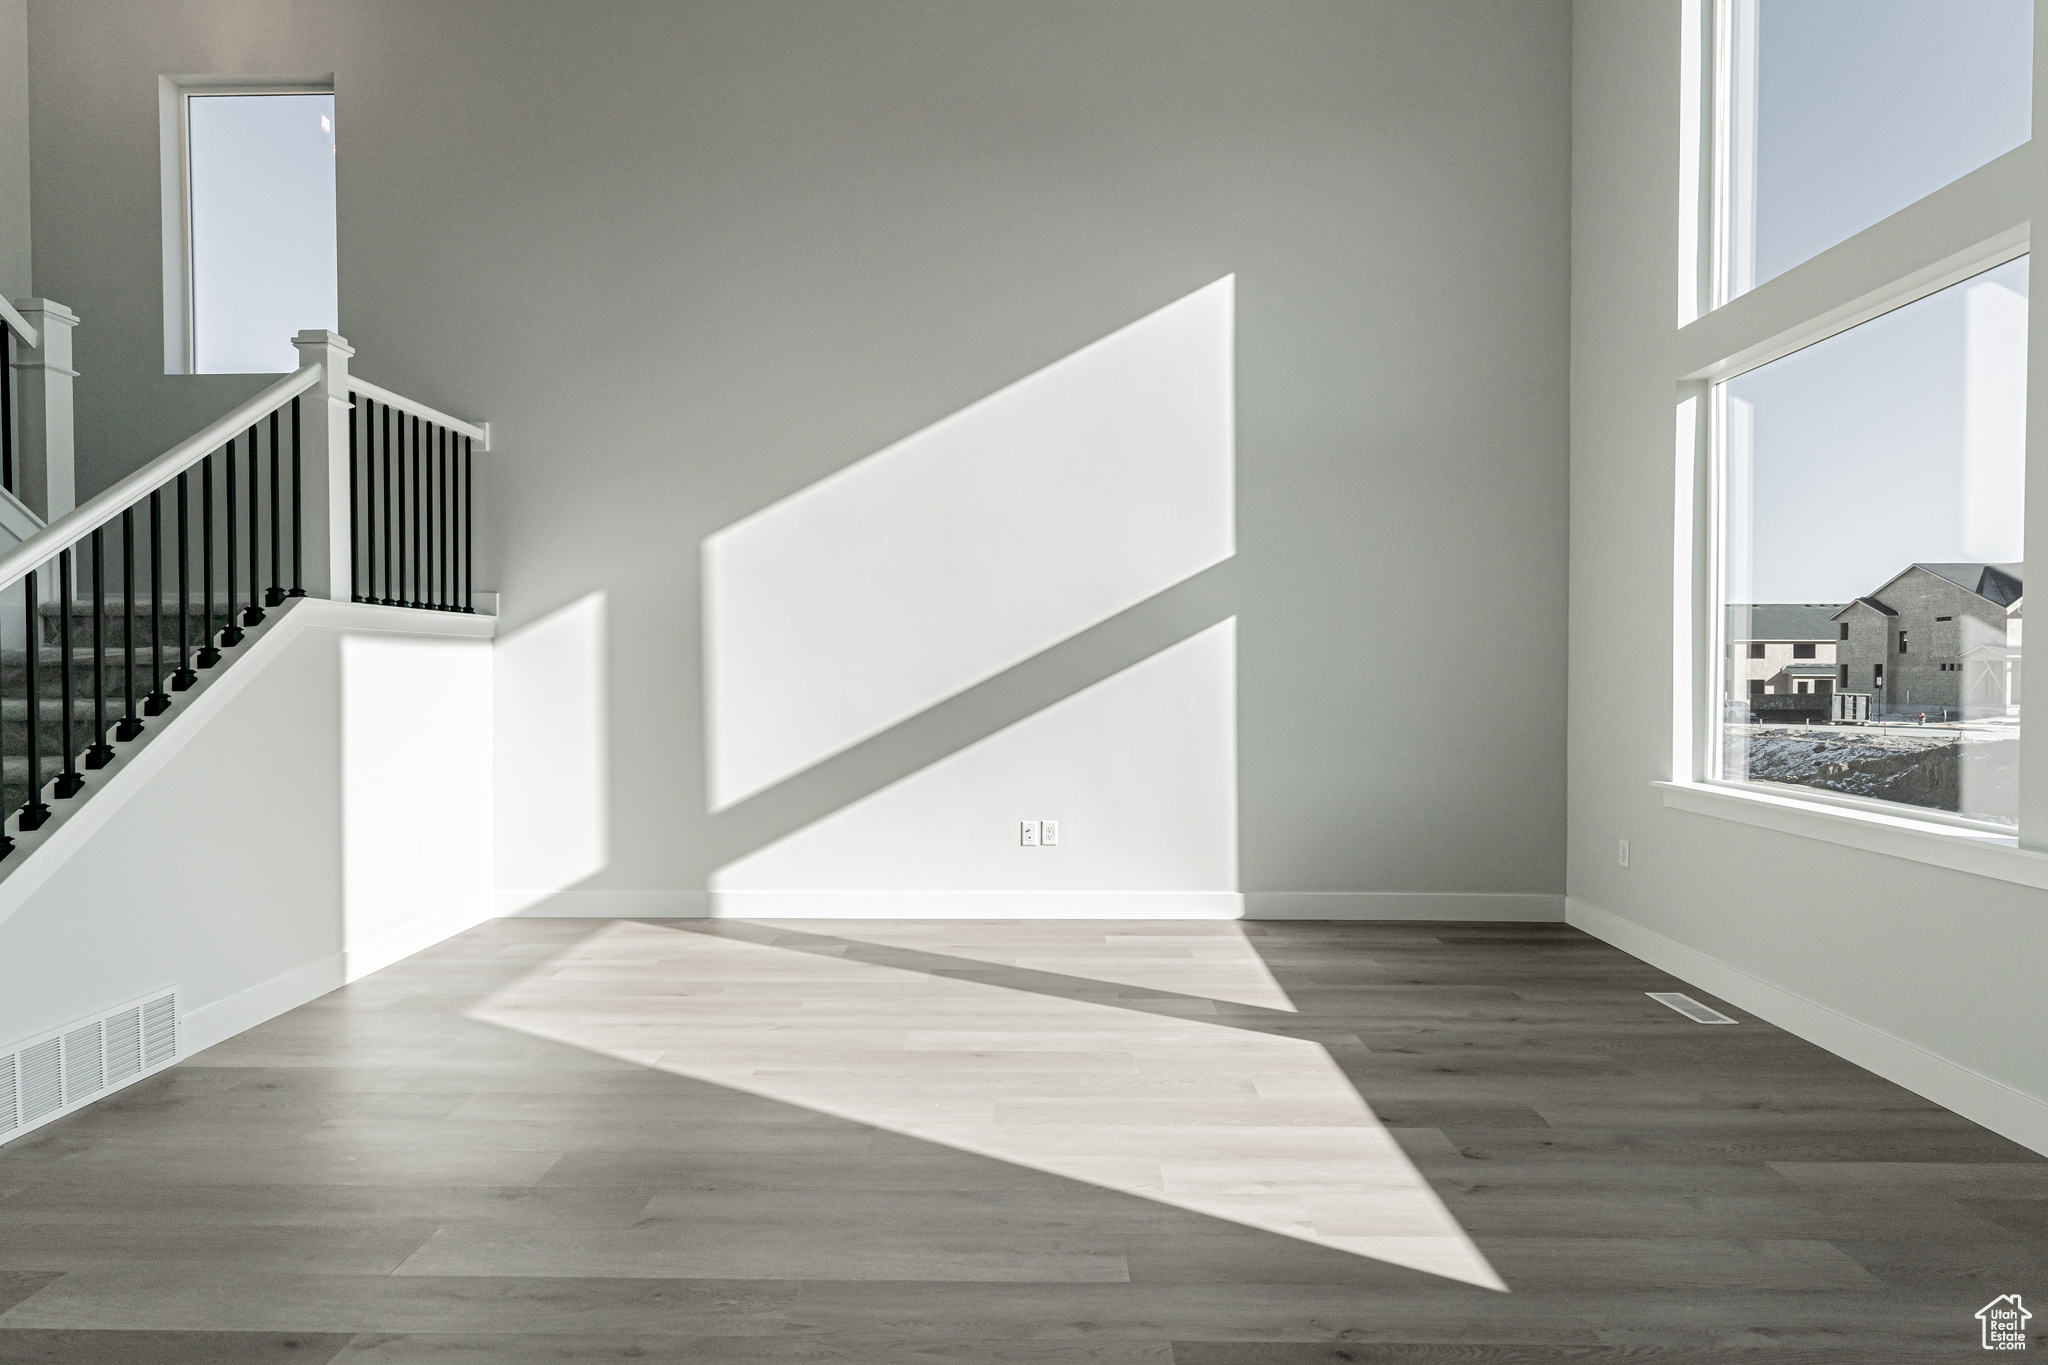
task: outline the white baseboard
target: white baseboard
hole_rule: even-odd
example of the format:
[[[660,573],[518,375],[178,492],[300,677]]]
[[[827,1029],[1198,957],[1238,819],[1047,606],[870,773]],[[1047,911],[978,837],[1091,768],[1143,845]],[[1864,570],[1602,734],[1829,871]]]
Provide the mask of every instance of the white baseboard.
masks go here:
[[[304,1004],[344,984],[344,953],[333,953],[223,999],[189,1011],[181,1021],[185,1062],[204,1050]]]
[[[1313,892],[1247,892],[1244,918],[1264,920],[1370,920],[1564,922],[1566,901],[1562,895],[1530,893]]]
[[[1567,903],[1567,922],[1648,963],[2032,1150],[2048,1155],[2048,1101],[2013,1088],[1874,1026],[1759,978],[1668,937],[1575,898]]]
[[[478,895],[448,910],[418,919],[362,943],[349,946],[342,954],[344,983],[353,982],[424,950],[495,917],[495,909],[488,897]]]
[[[182,1019],[184,1053],[187,1057],[308,1003],[332,991],[454,936],[494,916],[494,906],[480,897],[446,912],[417,920],[379,936],[332,953],[221,1000],[189,1011]]]
[[[674,890],[614,891],[572,889],[560,892],[498,891],[496,913],[506,916],[621,918],[1231,920],[1245,919],[1503,921],[1563,922],[1565,916],[1562,896],[1533,894],[1353,892],[954,892]]]

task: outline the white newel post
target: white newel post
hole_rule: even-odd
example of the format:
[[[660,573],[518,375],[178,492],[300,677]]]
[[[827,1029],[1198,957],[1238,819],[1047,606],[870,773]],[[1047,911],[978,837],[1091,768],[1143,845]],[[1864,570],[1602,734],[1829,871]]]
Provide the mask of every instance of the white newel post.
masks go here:
[[[76,507],[73,395],[72,332],[79,319],[66,307],[48,299],[32,298],[16,302],[16,308],[39,335],[36,348],[17,341],[15,366],[18,377],[20,464],[16,480],[17,497],[47,523]]]
[[[346,601],[350,599],[351,553],[349,515],[349,426],[351,417],[348,363],[354,353],[344,337],[330,331],[318,329],[300,331],[294,339],[303,365],[317,363],[323,367],[321,379],[300,399],[302,483],[303,586],[308,597]]]

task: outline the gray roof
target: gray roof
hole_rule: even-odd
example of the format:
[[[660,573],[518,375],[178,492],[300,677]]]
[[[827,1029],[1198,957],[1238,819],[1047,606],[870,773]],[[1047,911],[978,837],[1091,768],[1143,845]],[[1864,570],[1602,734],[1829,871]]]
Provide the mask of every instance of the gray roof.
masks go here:
[[[2021,596],[2023,583],[2023,563],[1934,563],[1916,562],[1913,567],[1921,568],[2002,606],[2009,605]]]
[[[1847,612],[1852,607],[1859,605],[1875,610],[1886,616],[1897,616],[1898,612],[1876,598],[1867,596],[1860,597],[1854,602],[1845,606],[1834,614],[1838,617]]]
[[[1836,639],[1837,631],[1832,622],[1835,615],[1844,608],[1842,604],[1763,604],[1741,605],[1731,604],[1728,608],[1729,616],[1728,629],[1729,639],[1750,641],[1817,641]]]

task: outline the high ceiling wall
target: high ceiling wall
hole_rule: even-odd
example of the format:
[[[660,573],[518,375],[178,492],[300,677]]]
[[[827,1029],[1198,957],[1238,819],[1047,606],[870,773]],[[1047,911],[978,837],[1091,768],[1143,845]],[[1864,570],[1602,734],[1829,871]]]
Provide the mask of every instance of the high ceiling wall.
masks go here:
[[[79,312],[80,494],[107,484],[264,382],[162,374],[158,76],[197,73],[335,73],[342,326],[367,377],[495,429],[480,477],[484,588],[501,588],[500,885],[537,907],[686,908],[715,887],[774,889],[778,840],[813,839],[803,865],[832,891],[939,890],[1073,892],[1324,893],[1252,905],[1268,913],[1555,913],[1563,872],[1570,14],[1563,0],[1024,3],[484,3],[480,0],[52,0],[29,5],[38,287]],[[716,534],[813,490],[829,535],[858,535],[860,501],[830,476],[1227,277],[1234,297],[1222,439],[1148,445],[1146,458],[1211,460],[1176,505],[1153,474],[1121,481],[1122,523],[1061,519],[1112,495],[1014,497],[1000,482],[1142,473],[1115,425],[1165,391],[1111,378],[1084,434],[1111,464],[1040,459],[1079,409],[1052,384],[962,457],[903,458],[890,533],[912,548],[842,646],[741,695],[707,698],[705,640],[736,620],[776,658],[811,596],[758,578],[721,602],[701,569]],[[774,737],[781,716],[809,737],[767,787],[724,799],[706,765],[737,707],[749,735]],[[900,585],[950,576],[988,588],[918,607]],[[1019,819],[1064,820],[1061,848],[1018,851]],[[1205,527],[1172,554],[1144,548],[1189,516]],[[993,530],[948,549],[967,507]],[[994,451],[982,482],[947,480]],[[827,533],[792,515],[791,546]]]

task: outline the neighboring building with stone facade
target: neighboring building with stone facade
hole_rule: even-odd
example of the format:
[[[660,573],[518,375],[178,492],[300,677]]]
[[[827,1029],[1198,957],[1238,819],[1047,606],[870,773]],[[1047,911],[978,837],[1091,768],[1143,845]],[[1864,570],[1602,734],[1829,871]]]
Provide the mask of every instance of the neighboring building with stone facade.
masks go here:
[[[1950,718],[1979,718],[2010,713],[2019,703],[2023,566],[2015,563],[1915,563],[1870,594],[1838,610],[1832,618],[1836,631],[1836,691],[1870,694],[1876,715],[1942,712]]]
[[[1775,700],[1804,695],[1813,699],[1803,707],[1825,717],[1838,674],[1836,654],[1839,633],[1834,618],[1843,608],[1841,604],[1756,604],[1729,606],[1728,630],[1729,656],[1726,683],[1729,700],[1746,700],[1758,714],[1800,711],[1803,703]]]

